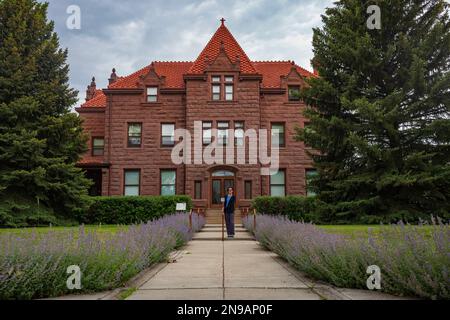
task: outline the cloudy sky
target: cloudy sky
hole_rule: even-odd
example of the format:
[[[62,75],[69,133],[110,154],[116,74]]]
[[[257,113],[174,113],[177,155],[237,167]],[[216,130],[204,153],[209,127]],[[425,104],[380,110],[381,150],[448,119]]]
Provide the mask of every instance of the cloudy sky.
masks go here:
[[[84,101],[86,87],[93,75],[97,78],[97,88],[105,88],[113,66],[117,69],[118,75],[122,76],[133,72],[147,65],[153,60],[194,60],[219,26],[221,17],[225,17],[227,26],[252,60],[291,60],[311,71],[310,60],[312,56],[312,28],[321,25],[321,15],[327,7],[332,6],[332,0],[148,0],[47,0],[49,4],[49,18],[55,22],[55,28],[60,38],[61,46],[69,48],[69,57],[71,85],[79,91],[80,103]],[[69,16],[66,9],[71,5],[78,5],[81,11],[81,30],[69,30],[65,24]]]

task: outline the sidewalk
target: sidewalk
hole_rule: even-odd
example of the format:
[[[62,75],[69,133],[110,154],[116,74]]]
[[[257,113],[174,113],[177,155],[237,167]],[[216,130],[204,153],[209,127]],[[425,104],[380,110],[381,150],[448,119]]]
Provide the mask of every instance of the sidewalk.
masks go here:
[[[166,265],[157,271],[151,270],[148,275],[144,274],[136,291],[127,298],[131,300],[174,299],[185,300],[208,299],[214,300],[231,299],[275,300],[279,299],[304,300],[337,299],[341,300],[364,299],[401,299],[394,296],[366,290],[342,289],[335,288],[329,285],[317,283],[312,281],[295,270],[275,254],[262,248],[242,227],[236,227],[236,238],[221,240],[221,226],[207,225],[183,250],[175,262]]]

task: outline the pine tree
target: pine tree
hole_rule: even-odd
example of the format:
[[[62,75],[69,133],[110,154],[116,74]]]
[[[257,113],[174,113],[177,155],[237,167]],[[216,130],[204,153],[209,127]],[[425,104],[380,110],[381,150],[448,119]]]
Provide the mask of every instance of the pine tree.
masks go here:
[[[448,7],[444,0],[377,0],[373,1],[343,0],[335,3],[322,17],[323,27],[314,29],[313,41],[314,57],[312,62],[319,72],[320,77],[308,80],[309,86],[302,91],[302,97],[308,106],[304,115],[310,119],[310,124],[304,129],[298,129],[298,138],[316,150],[312,154],[319,174],[313,183],[319,198],[329,205],[328,221],[345,221],[376,222],[401,219],[411,221],[432,215],[450,216],[450,25]],[[366,22],[369,17],[367,7],[374,4],[381,8],[381,29],[369,29]]]
[[[68,217],[73,209],[83,204],[82,196],[86,194],[90,183],[84,176],[81,170],[75,167],[75,163],[86,149],[86,138],[82,131],[80,119],[70,111],[76,100],[77,92],[69,88],[68,79],[67,50],[62,50],[52,22],[47,21],[47,4],[31,0],[0,0],[0,225],[26,225],[54,221],[55,215]]]

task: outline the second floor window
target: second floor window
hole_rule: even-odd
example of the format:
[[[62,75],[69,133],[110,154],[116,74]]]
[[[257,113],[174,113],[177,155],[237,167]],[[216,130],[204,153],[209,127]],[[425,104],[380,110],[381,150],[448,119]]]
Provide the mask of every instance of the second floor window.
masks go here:
[[[102,156],[104,153],[104,138],[103,138],[96,137],[92,139],[92,155],[95,156]]]
[[[209,122],[207,121],[202,123],[202,131],[203,131],[202,135],[203,143],[204,145],[208,145],[211,144],[212,140],[212,122]]]
[[[271,128],[271,136],[272,146],[284,147],[285,145],[285,125],[282,123],[272,123]]]
[[[171,123],[173,124],[162,124],[161,127],[161,133],[162,135],[161,140],[162,138],[161,142],[163,146],[173,146],[175,143],[175,124]]]
[[[227,122],[218,122],[217,125],[217,131],[218,145],[227,145],[228,139],[228,135],[229,123]]]
[[[157,102],[158,94],[158,88],[156,87],[148,87],[147,90],[147,102]]]
[[[242,121],[236,121],[234,122],[235,130],[234,134],[235,138],[235,146],[243,146],[244,144],[244,122]]]
[[[142,139],[142,124],[140,123],[129,123],[128,126],[128,147],[141,147]]]

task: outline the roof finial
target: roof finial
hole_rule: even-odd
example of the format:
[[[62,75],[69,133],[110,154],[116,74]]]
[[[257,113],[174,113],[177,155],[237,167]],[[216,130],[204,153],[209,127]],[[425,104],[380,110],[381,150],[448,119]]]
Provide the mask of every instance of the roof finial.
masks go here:
[[[220,20],[221,22],[221,24],[223,27],[226,20],[222,17]]]

